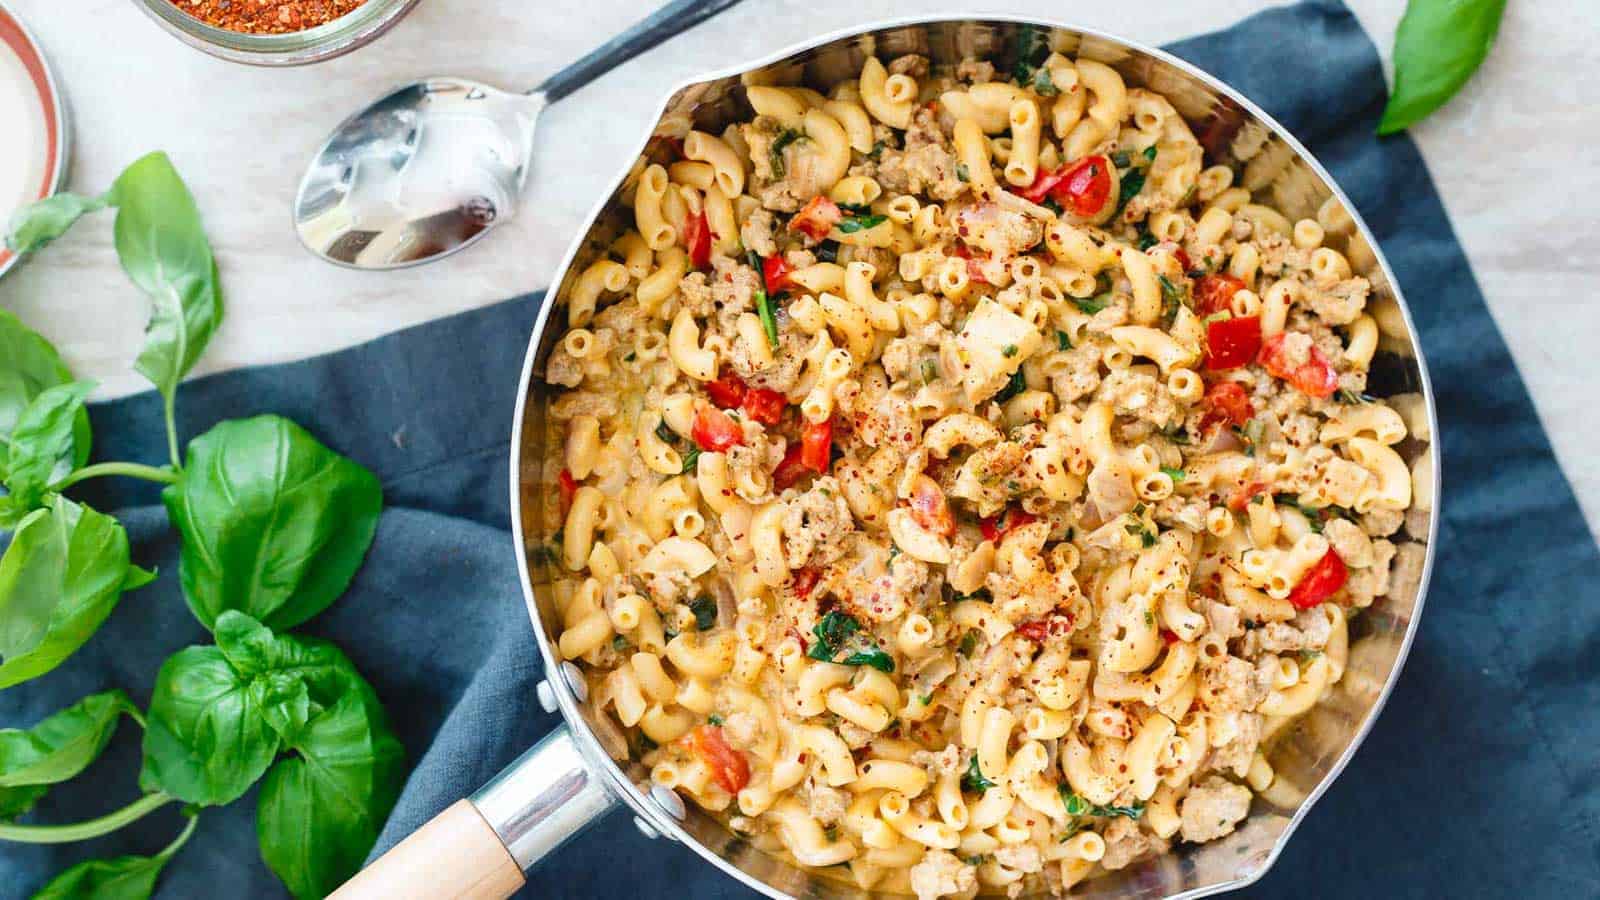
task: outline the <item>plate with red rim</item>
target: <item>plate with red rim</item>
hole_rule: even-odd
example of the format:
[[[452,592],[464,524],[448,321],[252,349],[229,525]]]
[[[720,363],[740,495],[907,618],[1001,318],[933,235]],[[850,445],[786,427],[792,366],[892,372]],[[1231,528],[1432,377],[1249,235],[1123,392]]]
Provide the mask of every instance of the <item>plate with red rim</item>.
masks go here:
[[[0,227],[7,223],[17,208],[55,193],[64,181],[68,159],[67,119],[60,91],[38,43],[18,17],[0,3]],[[0,274],[4,273],[18,260],[0,243]]]

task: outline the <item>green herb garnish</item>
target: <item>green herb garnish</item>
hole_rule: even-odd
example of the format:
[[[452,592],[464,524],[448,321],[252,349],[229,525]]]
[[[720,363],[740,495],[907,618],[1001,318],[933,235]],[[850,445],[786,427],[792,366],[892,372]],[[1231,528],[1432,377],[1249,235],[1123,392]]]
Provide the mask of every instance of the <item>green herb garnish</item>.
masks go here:
[[[969,765],[961,778],[960,784],[963,791],[982,793],[986,792],[989,788],[995,787],[996,783],[986,778],[982,772],[975,754],[969,760]]]
[[[724,720],[720,715],[712,714],[707,717],[708,724],[715,726],[721,726],[724,724]]]
[[[1349,405],[1369,404],[1374,402],[1378,399],[1362,392],[1359,392],[1348,389],[1341,389],[1337,392],[1337,396],[1340,402]]]
[[[862,215],[842,219],[835,227],[840,233],[849,234],[873,228],[888,220],[885,215]]]
[[[702,452],[700,448],[696,446],[691,448],[683,454],[683,462],[681,474],[690,474],[697,470],[698,459]]]
[[[1037,94],[1044,97],[1056,96],[1060,91],[1054,83],[1049,69],[1041,66],[1034,72],[1031,82],[1032,87]]]
[[[1110,293],[1103,293],[1090,298],[1072,298],[1072,302],[1078,309],[1086,314],[1092,315],[1100,312],[1109,306],[1111,298]]]
[[[1072,349],[1072,346],[1069,335],[1063,330],[1056,330],[1055,334],[1059,351],[1064,351]]]
[[[958,163],[956,167],[956,174],[959,181],[965,183],[970,183],[970,174],[967,166],[963,163]]]
[[[958,652],[964,657],[970,658],[976,648],[979,638],[979,632],[975,629],[970,629],[963,634],[958,646]]]
[[[694,616],[697,630],[702,631],[707,631],[715,625],[717,616],[717,603],[710,595],[699,595],[688,605]]]
[[[867,666],[886,673],[892,673],[896,670],[893,659],[880,648],[874,647],[868,650],[855,652],[843,659],[840,664],[848,666]]]
[[[1013,357],[1020,351],[1016,344],[1007,344],[1002,349],[1002,353],[1004,357],[1009,358]]]
[[[882,152],[885,148],[885,141],[879,140],[874,142],[870,150],[866,155],[867,158],[875,162],[881,159]]]
[[[804,139],[805,135],[800,131],[793,129],[784,129],[771,145],[769,160],[774,179],[786,176],[786,167],[783,154],[784,149],[794,142]]]
[[[1184,470],[1180,468],[1167,467],[1163,466],[1159,470],[1168,476],[1174,483],[1182,482],[1186,476]]]
[[[1003,403],[1023,392],[1027,387],[1025,378],[1020,368],[1011,374],[1011,376],[1006,385],[997,392],[994,397],[996,402]]]

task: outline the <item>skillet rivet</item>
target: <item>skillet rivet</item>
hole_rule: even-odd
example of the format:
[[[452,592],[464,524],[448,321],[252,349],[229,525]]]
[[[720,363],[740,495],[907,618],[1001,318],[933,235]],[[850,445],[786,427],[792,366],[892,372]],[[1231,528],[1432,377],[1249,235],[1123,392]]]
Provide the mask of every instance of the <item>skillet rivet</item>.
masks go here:
[[[549,714],[558,711],[558,703],[553,689],[548,682],[542,680],[536,686],[536,695],[542,709]]]
[[[659,832],[641,817],[635,816],[633,820],[635,826],[645,837],[654,840],[661,836]]]
[[[561,670],[571,691],[579,702],[586,702],[588,689],[586,680],[578,667],[569,660],[561,664]]]
[[[686,809],[682,799],[676,792],[661,785],[655,785],[650,790],[647,796],[661,810],[676,821],[683,821],[686,817]]]

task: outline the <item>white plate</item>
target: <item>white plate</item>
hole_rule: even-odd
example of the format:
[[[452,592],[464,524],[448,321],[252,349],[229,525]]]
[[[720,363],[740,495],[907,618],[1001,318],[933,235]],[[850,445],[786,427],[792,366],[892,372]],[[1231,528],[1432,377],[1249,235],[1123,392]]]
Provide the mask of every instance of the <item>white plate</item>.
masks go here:
[[[18,18],[0,4],[0,229],[4,227],[18,207],[57,192],[63,180],[67,165],[66,116],[54,78],[35,40]],[[15,256],[0,243],[0,275],[16,262]]]

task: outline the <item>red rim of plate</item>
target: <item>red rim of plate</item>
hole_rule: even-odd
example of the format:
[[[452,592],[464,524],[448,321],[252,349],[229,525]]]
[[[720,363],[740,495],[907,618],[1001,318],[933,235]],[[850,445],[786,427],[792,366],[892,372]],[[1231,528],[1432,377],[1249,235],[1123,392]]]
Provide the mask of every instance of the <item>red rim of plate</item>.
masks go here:
[[[58,187],[64,160],[63,136],[64,132],[63,113],[51,74],[42,54],[27,29],[4,6],[0,6],[0,43],[18,58],[31,81],[44,116],[46,136],[46,152],[44,174],[35,199],[51,196]],[[16,261],[13,253],[0,244],[0,274]]]

